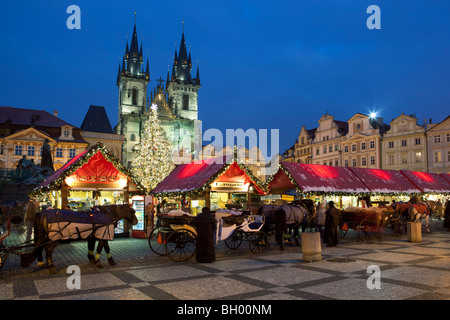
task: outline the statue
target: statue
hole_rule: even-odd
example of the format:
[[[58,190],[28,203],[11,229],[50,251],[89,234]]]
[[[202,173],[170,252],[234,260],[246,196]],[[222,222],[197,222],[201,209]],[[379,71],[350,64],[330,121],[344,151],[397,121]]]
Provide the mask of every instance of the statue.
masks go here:
[[[51,148],[49,144],[49,140],[50,139],[46,138],[43,144],[42,156],[41,160],[41,164],[40,164],[42,168],[47,167],[48,167],[53,170],[54,170],[51,152]]]

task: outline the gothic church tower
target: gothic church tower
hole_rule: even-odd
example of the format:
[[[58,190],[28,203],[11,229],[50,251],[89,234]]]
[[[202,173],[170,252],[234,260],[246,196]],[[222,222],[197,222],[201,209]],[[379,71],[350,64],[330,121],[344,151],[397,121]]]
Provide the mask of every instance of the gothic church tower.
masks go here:
[[[131,43],[128,47],[128,40],[122,62],[122,66],[119,65],[117,80],[117,85],[119,89],[119,107],[118,124],[116,128],[116,133],[124,135],[124,139],[122,147],[122,163],[129,168],[134,157],[135,146],[139,143],[140,134],[145,118],[147,103],[147,87],[150,81],[149,68],[148,60],[147,59],[146,70],[142,70],[143,58],[142,43],[139,49],[135,21]]]

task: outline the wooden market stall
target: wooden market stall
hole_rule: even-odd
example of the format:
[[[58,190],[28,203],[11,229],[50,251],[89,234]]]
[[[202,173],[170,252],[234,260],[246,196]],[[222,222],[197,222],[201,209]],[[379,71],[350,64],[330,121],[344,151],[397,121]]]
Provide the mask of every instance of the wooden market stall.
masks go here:
[[[64,208],[74,210],[85,210],[97,205],[130,203],[132,194],[144,196],[144,189],[140,184],[125,167],[123,167],[119,160],[100,143],[98,143],[89,149],[81,153],[70,160],[29,193],[31,198],[39,199],[42,203],[54,208]]]
[[[371,190],[371,200],[372,204],[377,203],[382,205],[390,203],[394,200],[399,201],[408,201],[411,196],[420,194],[422,191],[418,188],[407,178],[399,171],[395,170],[387,170],[363,168],[349,167],[350,170],[365,184],[367,188]]]
[[[403,170],[399,171],[412,182],[415,186],[421,190],[421,194],[432,200],[441,199],[442,201],[445,197],[450,195],[450,182],[445,178],[446,174],[431,173]]]
[[[282,162],[277,172],[269,179],[268,188],[270,194],[283,194],[290,190],[295,189],[298,193],[305,197],[315,198],[313,200],[332,200],[337,203],[340,207],[347,206],[357,206],[358,197],[369,195],[372,191],[360,180],[356,176],[348,167],[337,167],[321,165],[289,162]]]
[[[252,202],[252,195],[266,195],[263,185],[243,164],[238,164],[236,155],[226,155],[226,156],[207,159],[179,165],[162,181],[150,192],[160,198],[168,198],[169,200],[185,204],[184,208],[177,209],[187,209],[194,215],[199,214],[202,207],[208,207],[213,211],[231,204],[238,202],[249,208]]]

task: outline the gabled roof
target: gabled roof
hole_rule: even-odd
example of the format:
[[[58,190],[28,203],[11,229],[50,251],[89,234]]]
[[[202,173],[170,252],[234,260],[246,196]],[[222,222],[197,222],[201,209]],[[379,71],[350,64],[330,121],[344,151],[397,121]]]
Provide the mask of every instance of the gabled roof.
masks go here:
[[[100,143],[100,142],[79,154],[70,160],[35,188],[31,193],[36,195],[43,192],[60,189],[64,180],[73,174],[88,177],[88,179],[93,180],[97,183],[102,180],[98,177],[122,176],[126,176],[139,190],[145,190],[140,184],[125,167],[123,167],[119,160]]]
[[[206,190],[214,181],[229,182],[241,182],[245,185],[251,184],[259,194],[265,194],[262,184],[249,170],[242,165],[238,164],[235,156],[229,154],[222,157],[211,158],[200,161],[196,161],[186,164],[180,164],[162,181],[151,191],[152,194],[163,195],[191,195],[200,194]]]
[[[103,106],[90,105],[82,124],[80,128],[81,130],[86,131],[106,133],[113,134],[113,131],[105,109]]]

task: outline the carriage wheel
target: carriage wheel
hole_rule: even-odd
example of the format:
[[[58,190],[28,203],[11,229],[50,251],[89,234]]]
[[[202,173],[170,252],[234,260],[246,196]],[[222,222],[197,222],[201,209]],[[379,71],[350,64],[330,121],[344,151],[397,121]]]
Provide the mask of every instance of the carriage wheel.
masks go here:
[[[232,235],[226,239],[225,240],[225,245],[230,249],[237,249],[242,243],[243,239],[243,235],[242,231],[238,230],[235,230]]]
[[[368,219],[363,219],[360,224],[357,228],[358,234],[359,239],[362,241],[369,240],[371,236],[372,231],[372,227],[369,223]]]
[[[150,233],[149,238],[149,245],[151,250],[158,255],[162,256],[166,254],[165,248],[165,244],[168,233],[167,227],[157,227]]]
[[[173,260],[178,262],[185,261],[192,257],[195,253],[196,243],[195,245],[196,236],[193,232],[187,229],[179,229],[170,233],[165,244],[166,255]]]
[[[261,231],[257,231],[259,232],[252,233],[249,237],[249,248],[251,252],[255,254],[258,253],[263,253],[268,245],[268,239],[267,234]]]

